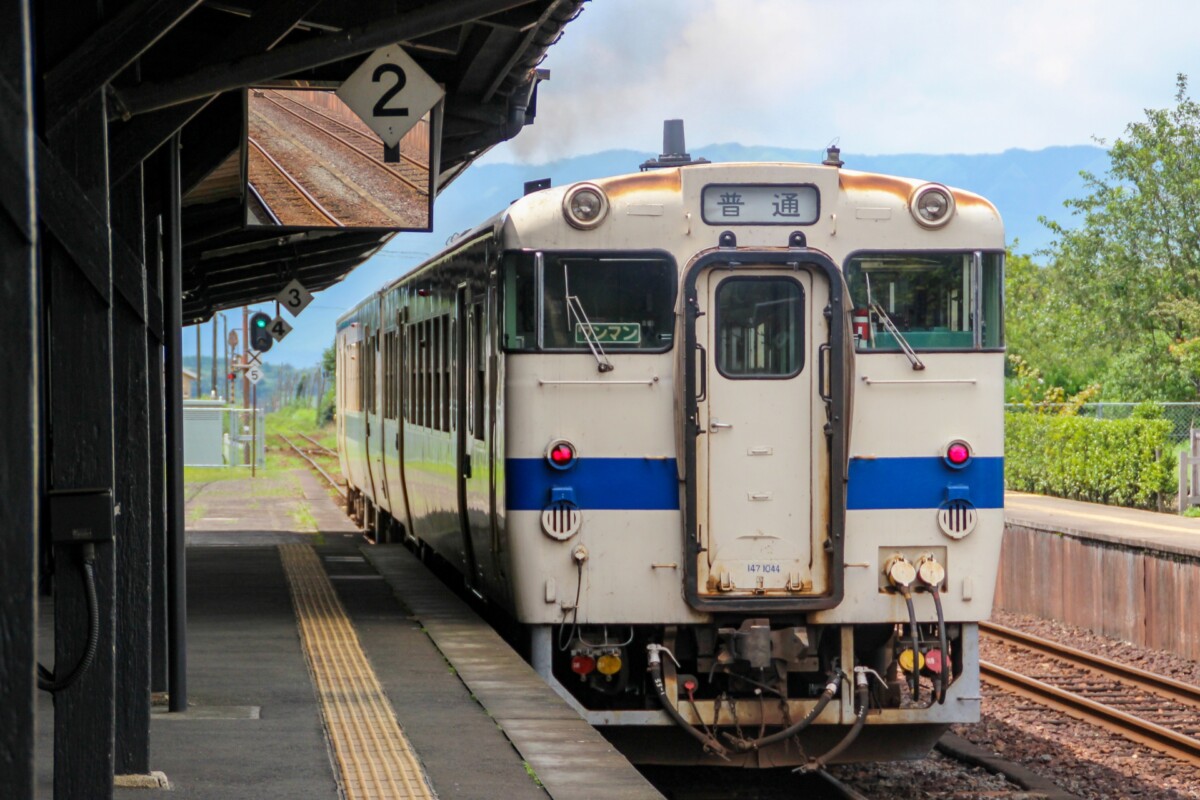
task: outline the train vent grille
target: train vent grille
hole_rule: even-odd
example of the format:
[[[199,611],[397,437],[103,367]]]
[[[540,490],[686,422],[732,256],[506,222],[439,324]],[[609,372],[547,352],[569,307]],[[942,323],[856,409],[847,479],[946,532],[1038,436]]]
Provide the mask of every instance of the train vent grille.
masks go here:
[[[558,500],[545,507],[542,513],[542,525],[546,534],[553,538],[561,541],[569,538],[579,531],[582,520],[581,512],[576,504],[568,500]]]
[[[961,499],[955,499],[942,504],[938,511],[938,520],[939,526],[943,533],[954,539],[960,539],[971,533],[975,529],[978,519],[978,511],[971,502]]]

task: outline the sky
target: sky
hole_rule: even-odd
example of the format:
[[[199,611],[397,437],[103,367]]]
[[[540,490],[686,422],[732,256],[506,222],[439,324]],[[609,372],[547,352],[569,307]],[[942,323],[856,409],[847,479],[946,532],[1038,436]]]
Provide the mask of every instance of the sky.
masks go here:
[[[1111,141],[1148,109],[1172,105],[1178,72],[1192,76],[1200,96],[1200,3],[1195,0],[956,0],[592,0],[565,30],[540,66],[552,75],[539,89],[537,120],[511,141],[497,146],[476,163],[542,163],[616,148],[659,152],[663,119],[684,118],[689,152],[698,153],[707,145],[731,142],[812,150],[815,162],[835,140],[851,165],[854,155],[986,153]],[[400,275],[442,244],[430,234],[401,234],[343,283],[317,295],[292,337],[274,348],[268,360],[304,366],[316,363],[338,315],[372,288]],[[194,330],[185,332],[185,352],[194,352]],[[240,326],[240,314],[231,311],[230,322]],[[211,328],[202,333],[207,353]],[[444,197],[434,215],[445,214]]]
[[[1192,0],[1150,0],[1138,4],[1113,0],[889,0],[593,0],[565,30],[542,65],[553,74],[540,88],[537,123],[485,157],[487,161],[541,162],[613,148],[645,149],[660,142],[662,119],[684,118],[690,150],[717,143],[823,148],[836,138],[845,154],[994,153],[1013,148],[1038,149],[1053,145],[1090,144],[1096,136],[1110,141],[1148,109],[1172,104],[1177,72],[1200,78],[1200,4]]]

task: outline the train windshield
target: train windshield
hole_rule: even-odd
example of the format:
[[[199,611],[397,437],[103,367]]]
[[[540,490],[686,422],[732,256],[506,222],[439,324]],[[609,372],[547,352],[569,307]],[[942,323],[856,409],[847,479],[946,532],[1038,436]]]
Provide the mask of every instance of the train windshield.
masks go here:
[[[895,334],[888,329],[893,326],[914,350],[952,350],[997,349],[1004,346],[1003,313],[1003,253],[945,253],[902,252],[858,254],[847,262],[845,273],[853,304],[853,323],[856,346],[861,351],[901,349]]]
[[[510,351],[531,351],[590,352],[589,335],[605,352],[645,351],[662,352],[671,348],[673,335],[676,270],[672,259],[658,254],[600,254],[510,253],[505,262],[504,299],[504,347]]]

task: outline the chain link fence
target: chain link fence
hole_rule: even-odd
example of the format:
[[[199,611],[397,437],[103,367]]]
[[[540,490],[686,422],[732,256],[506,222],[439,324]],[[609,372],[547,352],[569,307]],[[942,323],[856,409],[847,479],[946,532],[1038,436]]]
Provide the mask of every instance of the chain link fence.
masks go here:
[[[1173,444],[1177,445],[1188,442],[1190,428],[1200,428],[1200,403],[1168,402],[1157,402],[1153,405],[1161,408],[1163,417],[1172,423],[1171,437]],[[1140,403],[1099,402],[1082,404],[1077,415],[1099,419],[1128,419]],[[1058,413],[1072,404],[1052,404],[1005,404],[1006,411],[1024,412]]]

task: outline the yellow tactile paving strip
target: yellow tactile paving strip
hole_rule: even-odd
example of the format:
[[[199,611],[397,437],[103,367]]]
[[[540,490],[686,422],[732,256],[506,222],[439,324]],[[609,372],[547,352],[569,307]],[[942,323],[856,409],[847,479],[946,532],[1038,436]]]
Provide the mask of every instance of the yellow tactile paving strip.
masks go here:
[[[297,616],[302,643],[307,656],[347,800],[435,798],[416,757],[395,720],[393,710],[362,650],[357,636],[311,545],[286,543],[279,548]]]

